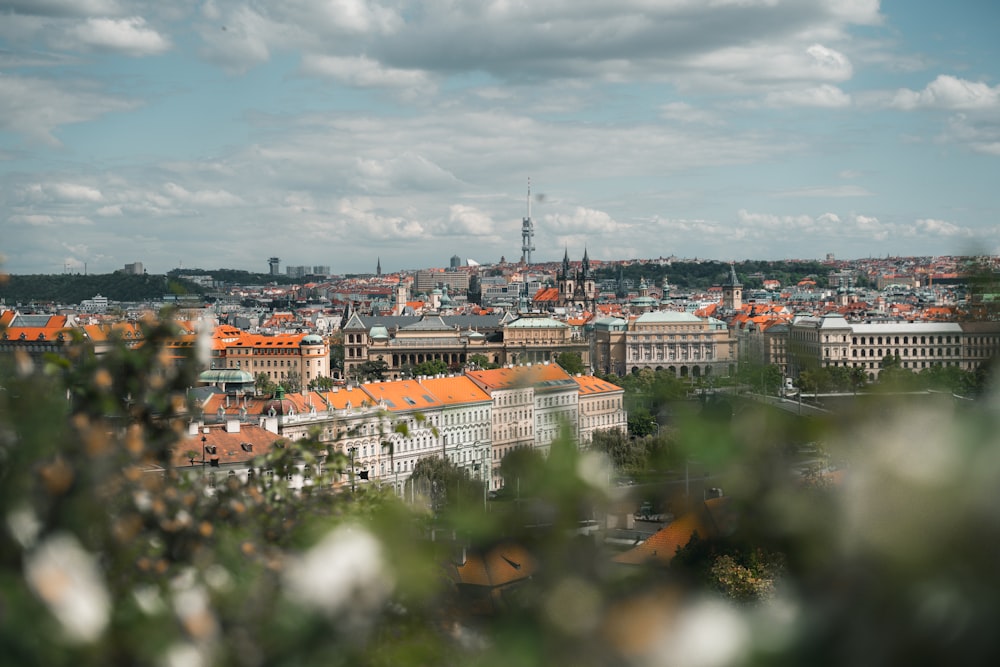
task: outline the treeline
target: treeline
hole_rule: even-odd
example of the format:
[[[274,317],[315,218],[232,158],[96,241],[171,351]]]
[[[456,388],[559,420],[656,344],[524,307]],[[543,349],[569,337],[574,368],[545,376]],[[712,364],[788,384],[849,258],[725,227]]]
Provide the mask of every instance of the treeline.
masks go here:
[[[617,279],[620,271],[623,278],[630,280],[637,285],[642,278],[651,285],[661,286],[666,276],[671,286],[688,289],[704,289],[728,281],[731,264],[718,261],[699,262],[674,262],[668,265],[652,264],[633,264],[621,267],[613,266],[603,267],[594,272],[597,279]],[[760,288],[764,279],[778,280],[782,286],[793,285],[806,278],[814,279],[823,286],[831,268],[818,261],[747,261],[734,263],[738,278],[745,288]],[[859,285],[868,281],[859,276]]]
[[[298,284],[306,281],[301,278],[285,275],[272,275],[268,273],[256,273],[243,270],[222,268],[209,270],[193,268],[171,269],[166,275],[176,278],[183,275],[208,276],[217,282],[236,285],[254,285],[275,283],[282,285]]]
[[[35,303],[50,303],[75,304],[99,294],[113,301],[142,301],[162,298],[166,294],[178,295],[203,293],[203,289],[195,283],[175,277],[148,274],[136,275],[121,273],[104,274],[54,274],[8,275],[0,278],[0,296],[9,306],[24,305]]]

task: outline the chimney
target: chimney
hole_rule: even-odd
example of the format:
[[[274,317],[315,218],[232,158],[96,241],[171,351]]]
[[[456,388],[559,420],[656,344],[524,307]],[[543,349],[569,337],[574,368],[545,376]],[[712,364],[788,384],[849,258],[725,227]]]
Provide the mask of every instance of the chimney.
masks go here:
[[[193,436],[197,435],[199,431],[199,423],[193,421],[188,424],[188,435]]]
[[[225,431],[228,433],[240,433],[240,423],[238,419],[227,419],[225,427]]]

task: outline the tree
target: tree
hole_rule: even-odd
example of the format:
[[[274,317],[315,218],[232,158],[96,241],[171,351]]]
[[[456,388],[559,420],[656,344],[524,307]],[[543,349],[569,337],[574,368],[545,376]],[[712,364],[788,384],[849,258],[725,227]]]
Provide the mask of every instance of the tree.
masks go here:
[[[297,393],[302,391],[302,387],[301,374],[295,371],[289,371],[283,379],[279,380],[278,385],[283,388],[286,393]]]
[[[332,378],[320,375],[310,381],[307,387],[311,390],[318,391],[327,391],[333,388],[338,383]]]
[[[255,377],[255,388],[257,393],[263,395],[272,395],[276,392],[278,385],[271,380],[267,373],[259,372]]]
[[[629,411],[628,418],[628,430],[630,435],[634,438],[641,438],[656,433],[658,425],[656,420],[645,407],[639,407]]]
[[[388,369],[388,364],[383,360],[380,359],[376,360],[368,360],[360,364],[356,367],[354,373],[357,380],[364,381],[379,381],[383,380]]]
[[[566,351],[558,354],[556,358],[556,363],[570,375],[582,374],[585,370],[579,353]]]
[[[518,447],[508,452],[501,461],[500,470],[508,494],[517,493],[524,496],[533,495],[536,490],[542,483],[542,472],[544,468],[544,457],[536,450],[526,447]]]
[[[473,368],[485,370],[494,369],[499,367],[497,364],[490,362],[487,356],[480,353],[469,355],[467,365]]]
[[[442,360],[428,360],[417,364],[412,367],[412,376],[433,376],[441,374],[447,374],[449,370],[447,363]]]
[[[633,474],[644,471],[647,466],[646,438],[639,439],[626,437],[624,433],[617,429],[597,431],[593,434],[592,448],[607,454],[615,470],[622,474]]]
[[[423,457],[415,464],[408,483],[415,486],[416,492],[429,498],[433,510],[439,513],[451,509],[466,509],[481,507],[483,495],[483,482],[471,478],[466,468],[458,466],[449,460],[436,456]]]

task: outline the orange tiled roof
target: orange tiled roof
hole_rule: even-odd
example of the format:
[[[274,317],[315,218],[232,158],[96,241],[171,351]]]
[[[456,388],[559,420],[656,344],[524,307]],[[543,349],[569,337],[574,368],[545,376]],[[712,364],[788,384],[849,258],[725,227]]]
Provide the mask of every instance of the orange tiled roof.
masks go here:
[[[537,562],[524,547],[510,542],[500,544],[482,553],[468,553],[464,564],[456,567],[457,584],[473,585],[494,588],[510,584],[530,577],[537,569]]]
[[[228,433],[223,425],[203,427],[196,435],[189,435],[172,448],[172,463],[178,467],[188,467],[192,466],[190,452],[195,454],[195,466],[202,466],[203,444],[215,448],[215,454],[205,453],[206,462],[213,457],[218,457],[220,465],[224,465],[249,462],[256,457],[269,453],[275,441],[280,440],[279,436],[257,426],[244,423],[240,425],[240,432]],[[242,446],[243,442],[249,444],[249,449]],[[205,438],[204,444],[201,437]],[[206,464],[206,470],[210,469]]]
[[[533,299],[536,302],[545,302],[558,301],[560,296],[558,288],[554,287],[550,287],[538,291],[535,295]]]
[[[575,376],[574,379],[579,386],[580,394],[585,395],[591,395],[624,391],[623,388],[601,379],[594,376]]]
[[[415,380],[402,380],[400,381],[366,383],[361,388],[377,403],[384,401],[390,411],[422,410],[440,406],[441,402],[431,394]]]
[[[687,545],[696,532],[702,539],[731,532],[733,525],[733,517],[727,497],[708,499],[694,511],[685,514],[658,531],[643,543],[630,550],[613,557],[614,562],[638,565],[652,562],[666,564],[672,560],[678,549]]]
[[[431,395],[438,399],[444,405],[452,405],[477,402],[489,402],[491,397],[469,378],[465,376],[453,376],[451,377],[422,379],[418,382],[427,389]]]
[[[489,391],[516,388],[563,380],[568,381],[572,378],[557,364],[551,363],[528,366],[517,366],[485,370],[467,371],[467,375]]]

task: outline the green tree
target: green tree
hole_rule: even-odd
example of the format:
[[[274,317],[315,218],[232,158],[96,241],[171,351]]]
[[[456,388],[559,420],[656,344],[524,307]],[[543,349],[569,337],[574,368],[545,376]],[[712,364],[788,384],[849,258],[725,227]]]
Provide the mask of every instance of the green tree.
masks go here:
[[[417,492],[429,498],[432,507],[437,513],[458,507],[464,510],[481,507],[483,495],[483,483],[471,477],[466,468],[457,466],[453,462],[438,456],[423,457],[415,464],[408,483],[415,486]]]
[[[413,365],[412,375],[417,376],[433,376],[441,374],[447,374],[449,370],[447,363],[442,360],[429,360]]]
[[[336,381],[332,378],[320,375],[310,381],[307,387],[311,390],[318,391],[328,391],[337,385]]]
[[[647,408],[643,407],[638,407],[629,411],[628,418],[628,432],[634,438],[641,438],[656,433],[658,426],[656,420]]]
[[[354,376],[361,381],[380,381],[384,379],[388,369],[388,365],[384,360],[378,359],[376,360],[367,360],[358,365],[355,369]]]
[[[556,358],[556,363],[564,370],[571,375],[581,374],[585,371],[582,360],[579,353],[575,352],[560,352]]]
[[[259,372],[255,377],[255,388],[257,393],[261,395],[272,395],[277,391],[278,385],[270,379],[267,373]]]
[[[508,452],[501,460],[500,471],[504,481],[504,487],[508,495],[518,493],[523,496],[530,496],[535,494],[544,482],[543,475],[545,459],[538,451],[527,447],[518,447]]]

